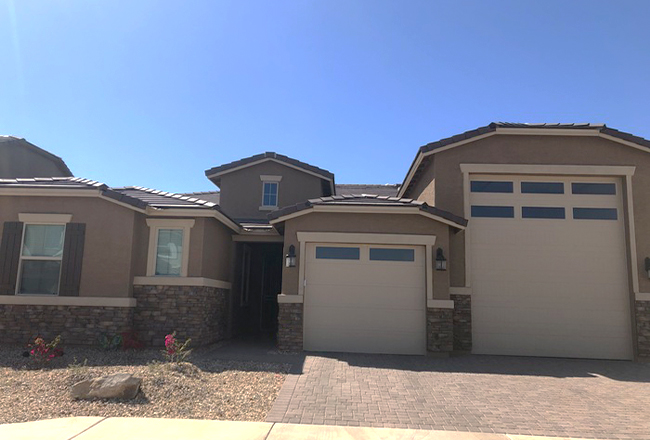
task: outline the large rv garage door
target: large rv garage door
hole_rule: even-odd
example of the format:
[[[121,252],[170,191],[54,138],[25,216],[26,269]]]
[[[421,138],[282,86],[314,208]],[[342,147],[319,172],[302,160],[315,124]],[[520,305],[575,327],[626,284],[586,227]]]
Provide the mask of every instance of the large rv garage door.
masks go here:
[[[622,189],[618,179],[609,178],[470,175],[470,254],[472,295],[473,352],[482,354],[524,355],[614,359],[632,359],[630,312]]]

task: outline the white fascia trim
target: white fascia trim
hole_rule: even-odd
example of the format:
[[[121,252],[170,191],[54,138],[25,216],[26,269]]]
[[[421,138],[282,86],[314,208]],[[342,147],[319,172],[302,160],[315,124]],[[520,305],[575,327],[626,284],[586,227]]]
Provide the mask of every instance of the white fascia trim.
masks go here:
[[[454,307],[454,301],[452,300],[429,299],[427,299],[427,300],[427,308],[448,309],[453,309]]]
[[[19,213],[18,217],[20,222],[34,224],[63,224],[70,223],[72,219],[72,214],[59,214],[37,213]]]
[[[415,162],[409,170],[407,177],[404,182],[401,186],[399,191],[396,197],[403,197],[405,192],[409,185],[415,173],[419,167],[421,163],[423,158],[428,156],[434,154],[472,142],[473,142],[492,136],[496,134],[496,132],[489,132],[482,135],[467,139],[439,148],[423,153],[418,152],[418,154]]]
[[[427,212],[423,211],[418,207],[411,207],[407,206],[403,207],[361,206],[344,206],[338,205],[334,206],[318,205],[313,205],[312,207],[280,217],[269,222],[273,225],[313,212],[359,213],[386,214],[402,214],[421,215],[455,227],[461,230],[466,227],[454,222]]]
[[[272,235],[264,233],[249,233],[251,234],[232,235],[232,242],[267,242],[284,243],[284,237],[279,235],[276,233]]]
[[[279,304],[302,304],[304,301],[304,296],[302,295],[293,295],[279,294],[278,293],[277,298]]]
[[[240,232],[240,226],[218,211],[210,209],[159,209],[151,207],[147,207],[145,214],[154,217],[185,217],[208,218],[214,218],[224,224],[235,232]]]
[[[272,158],[264,158],[257,161],[248,163],[243,165],[220,172],[208,175],[207,176],[208,179],[215,177],[221,176],[226,174],[256,165],[263,162],[270,161],[278,163],[287,167],[292,168],[297,170],[317,177],[325,180],[329,181],[333,189],[332,179],[297,166]]]
[[[136,299],[132,298],[93,297],[67,297],[51,295],[47,296],[37,295],[0,295],[0,304],[7,305],[32,305],[55,306],[70,306],[93,307],[117,307],[128,308],[136,307]]]
[[[208,278],[198,277],[178,277],[156,276],[135,276],[133,283],[135,285],[144,285],[167,286],[181,286],[204,287],[212,287],[226,289],[231,289],[231,283],[225,281]]]
[[[630,176],[634,175],[636,166],[619,166],[563,165],[539,165],[517,164],[460,164],[461,173],[480,174],[541,174],[564,175],[584,175],[607,176]]]
[[[496,127],[496,134],[515,135],[525,135],[558,136],[599,136],[600,132],[598,128],[581,129],[543,128],[518,128]]]
[[[391,234],[373,233],[350,233],[328,232],[297,232],[298,242],[336,243],[384,244],[411,245],[434,245],[436,240],[436,235]]]
[[[0,195],[15,196],[39,196],[54,197],[58,196],[71,197],[97,197],[100,191],[95,189],[69,189],[55,188],[49,189],[42,187],[33,187],[27,188],[23,187],[21,188],[0,188]]]
[[[468,287],[450,287],[449,291],[450,295],[471,295],[472,291],[472,289]]]
[[[264,182],[279,182],[282,180],[282,176],[272,175],[260,175],[260,180]]]

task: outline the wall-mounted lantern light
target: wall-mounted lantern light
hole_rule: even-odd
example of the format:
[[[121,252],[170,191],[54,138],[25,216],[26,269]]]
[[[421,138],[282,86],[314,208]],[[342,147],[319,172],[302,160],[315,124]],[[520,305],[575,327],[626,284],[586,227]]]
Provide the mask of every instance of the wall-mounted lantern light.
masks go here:
[[[650,257],[646,257],[645,260],[645,269],[647,273],[649,279],[650,277]]]
[[[294,245],[290,245],[288,253],[286,254],[285,261],[286,267],[295,267],[296,265],[296,258],[295,247]]]
[[[436,270],[439,271],[446,271],[447,269],[447,260],[444,256],[442,248],[438,248],[436,253],[435,266]]]

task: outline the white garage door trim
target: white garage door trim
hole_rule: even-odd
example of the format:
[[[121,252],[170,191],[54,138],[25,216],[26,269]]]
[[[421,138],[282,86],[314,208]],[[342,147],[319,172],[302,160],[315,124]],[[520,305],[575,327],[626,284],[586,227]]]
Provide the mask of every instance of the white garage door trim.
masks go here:
[[[622,180],[620,176],[528,175],[471,173],[470,197],[472,220],[476,223],[468,229],[473,242],[468,256],[474,263],[476,314],[473,334],[476,352],[483,353],[628,359],[632,357],[631,314],[629,307],[628,265],[626,256]],[[557,285],[557,290],[540,285],[538,265],[546,267],[559,278],[545,281],[544,285]],[[580,298],[596,299],[596,296],[580,294],[590,282],[598,284],[593,286],[598,299],[585,305]],[[554,248],[561,249],[556,258],[537,261],[539,252],[544,253]],[[567,271],[575,261],[590,262],[576,272]],[[574,236],[585,245],[572,246]],[[597,218],[607,221],[598,223],[582,220]],[[504,256],[497,259],[490,256],[491,251]],[[559,258],[560,266],[546,263]],[[596,274],[609,274],[599,282]],[[592,274],[582,281],[579,273]],[[515,243],[528,243],[532,246],[514,246]],[[531,259],[516,255],[528,252]],[[556,302],[564,306],[548,308]],[[612,289],[599,288],[610,284]],[[585,308],[593,310],[585,315]],[[561,263],[568,258],[571,263]]]

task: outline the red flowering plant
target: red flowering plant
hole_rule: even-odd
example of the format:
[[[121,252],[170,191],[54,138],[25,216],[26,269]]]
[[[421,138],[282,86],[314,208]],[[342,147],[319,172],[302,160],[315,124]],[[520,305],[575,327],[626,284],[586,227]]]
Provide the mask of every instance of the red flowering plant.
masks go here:
[[[191,339],[187,339],[184,343],[182,343],[176,339],[176,333],[175,331],[171,334],[166,335],[165,340],[165,348],[162,352],[168,362],[172,362],[181,363],[188,357],[192,350],[188,348],[191,341]]]
[[[42,337],[38,336],[32,342],[28,344],[29,354],[36,364],[41,365],[48,363],[55,358],[63,355],[63,351],[59,348],[57,348],[61,341],[61,336],[57,335],[51,342],[47,343]]]

